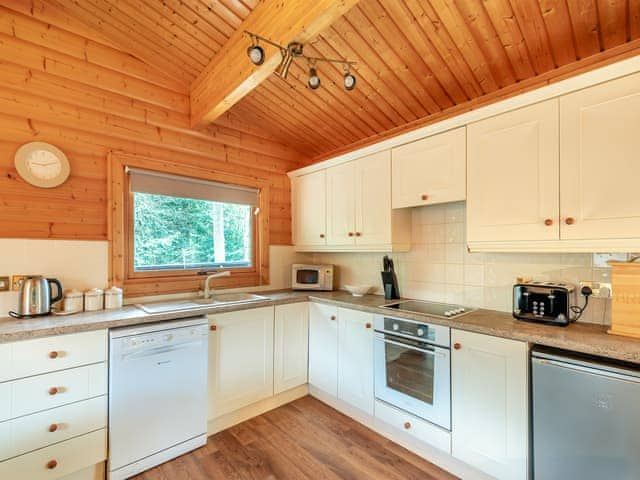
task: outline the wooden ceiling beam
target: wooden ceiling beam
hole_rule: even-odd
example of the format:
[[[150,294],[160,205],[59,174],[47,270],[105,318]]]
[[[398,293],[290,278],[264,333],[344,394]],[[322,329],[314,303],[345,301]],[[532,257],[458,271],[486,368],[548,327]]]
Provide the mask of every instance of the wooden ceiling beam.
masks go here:
[[[276,47],[264,44],[260,45],[265,49],[266,59],[262,65],[256,67],[246,57],[248,42],[244,32],[251,31],[282,45],[295,41],[304,43],[320,33],[356,4],[359,0],[266,0],[258,4],[218,53],[197,77],[191,86],[191,124],[195,126],[212,122],[236,103],[274,72],[280,62],[281,57]]]

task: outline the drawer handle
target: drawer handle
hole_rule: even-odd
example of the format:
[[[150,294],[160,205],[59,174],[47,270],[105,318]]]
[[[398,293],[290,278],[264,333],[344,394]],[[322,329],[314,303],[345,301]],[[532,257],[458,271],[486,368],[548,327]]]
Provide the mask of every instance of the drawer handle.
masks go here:
[[[572,217],[568,217],[565,219],[565,223],[568,225],[573,225],[575,223],[575,219]]]
[[[320,234],[320,238],[325,238],[325,234]]]
[[[348,232],[348,236],[351,237],[353,237],[354,233],[352,232]]]
[[[330,320],[334,321],[336,320],[336,316],[334,315],[333,314],[330,318]]]
[[[407,430],[409,430],[411,427],[411,423],[409,422],[405,422],[404,424],[404,428]]]
[[[57,431],[59,427],[58,424],[54,424],[56,423],[52,424],[51,424],[48,429],[49,432],[53,433]]]
[[[370,329],[372,326],[372,324],[368,322],[365,324],[365,328]]]
[[[51,387],[48,391],[49,395],[53,396],[59,393],[59,388],[57,387]]]
[[[360,232],[356,232],[356,237],[361,237],[362,235],[362,233]]]
[[[553,220],[550,218],[546,218],[544,222],[546,226],[552,226],[553,224]]]
[[[56,460],[51,460],[46,464],[46,468],[50,470],[54,469],[57,467],[58,463]]]
[[[422,194],[421,196],[421,200],[424,201],[428,200],[429,196],[425,194]]]
[[[217,330],[217,326],[215,325],[210,325],[209,329],[212,331],[216,331]]]
[[[460,350],[462,346],[461,345],[460,343],[454,343],[454,349],[456,350]]]
[[[59,352],[55,351],[51,351],[49,354],[49,358],[51,359],[55,359],[58,358],[59,354]]]

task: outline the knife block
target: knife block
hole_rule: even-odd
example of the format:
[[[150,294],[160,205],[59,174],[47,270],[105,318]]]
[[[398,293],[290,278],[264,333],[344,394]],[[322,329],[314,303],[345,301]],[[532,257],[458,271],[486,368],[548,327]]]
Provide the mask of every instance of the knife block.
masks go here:
[[[386,300],[399,299],[400,297],[397,279],[395,272],[391,271],[382,271],[381,273],[384,293]]]

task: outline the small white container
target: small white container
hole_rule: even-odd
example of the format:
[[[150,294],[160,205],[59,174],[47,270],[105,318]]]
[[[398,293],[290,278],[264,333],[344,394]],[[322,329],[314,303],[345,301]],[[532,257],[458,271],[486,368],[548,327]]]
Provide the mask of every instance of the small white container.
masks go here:
[[[122,308],[123,304],[123,291],[120,287],[112,286],[104,291],[104,309],[115,309]]]
[[[65,291],[63,299],[63,311],[66,313],[72,313],[79,312],[83,311],[84,301],[82,292],[74,289]]]
[[[104,293],[102,289],[98,288],[93,288],[84,292],[84,305],[85,311],[95,311],[102,310],[103,308]]]

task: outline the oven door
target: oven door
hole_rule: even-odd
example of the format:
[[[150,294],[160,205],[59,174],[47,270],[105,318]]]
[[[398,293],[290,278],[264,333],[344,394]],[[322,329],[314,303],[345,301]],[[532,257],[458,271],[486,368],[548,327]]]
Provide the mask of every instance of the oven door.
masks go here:
[[[388,334],[376,332],[375,337],[375,392],[376,398],[449,430],[451,425],[450,388],[450,350]]]

